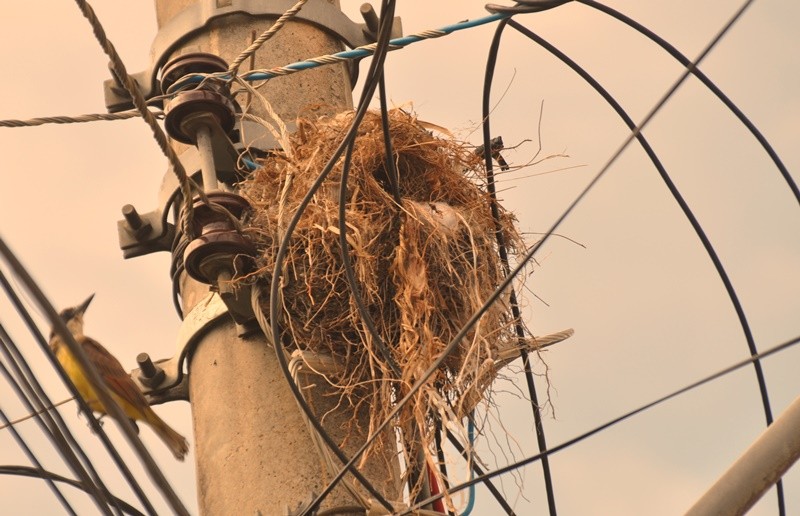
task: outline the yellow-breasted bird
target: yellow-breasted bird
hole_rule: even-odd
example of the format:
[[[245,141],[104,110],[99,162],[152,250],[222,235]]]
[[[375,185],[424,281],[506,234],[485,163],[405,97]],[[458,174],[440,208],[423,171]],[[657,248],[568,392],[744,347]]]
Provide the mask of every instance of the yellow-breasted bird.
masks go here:
[[[167,445],[178,460],[183,460],[188,450],[188,444],[185,438],[170,427],[153,411],[142,393],[115,357],[96,341],[86,336],[83,331],[83,316],[94,295],[93,294],[78,306],[63,310],[60,315],[69,330],[107,386],[109,393],[131,420],[146,422]],[[51,331],[49,344],[53,352],[85,401],[93,411],[107,414],[108,412],[99,400],[79,364],[63,341],[55,332]]]

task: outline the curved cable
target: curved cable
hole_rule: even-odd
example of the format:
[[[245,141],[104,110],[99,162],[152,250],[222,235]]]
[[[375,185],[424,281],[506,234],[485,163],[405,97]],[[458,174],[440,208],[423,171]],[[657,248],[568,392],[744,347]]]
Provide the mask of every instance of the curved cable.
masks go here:
[[[446,430],[448,440],[454,447],[471,468],[471,479],[474,478],[474,472],[483,477],[481,481],[484,485],[496,499],[507,516],[515,516],[515,513],[502,494],[492,482],[490,478],[485,476],[485,472],[471,457],[472,450],[468,452],[453,434],[448,430]],[[452,489],[448,489],[448,493],[452,493]]]
[[[11,423],[4,411],[0,407],[0,419],[10,431],[14,439],[23,452],[34,465],[37,469],[42,470],[43,468],[41,463],[14,426],[9,423]],[[44,479],[48,486],[64,509],[71,515],[77,516],[77,514],[70,504],[66,499],[63,494],[55,484],[51,478]],[[0,370],[10,384],[13,379],[4,364],[0,360]],[[18,390],[18,386],[14,385],[14,390]]]
[[[474,508],[476,496],[475,484],[469,485],[469,491],[468,504],[459,516],[470,516]],[[468,438],[471,449],[473,447],[475,440],[475,426],[473,418],[471,416],[468,421]],[[474,471],[470,469],[470,480],[474,480]]]
[[[751,364],[755,360],[762,359],[787,349],[800,343],[800,335],[773,347],[754,357],[749,357],[710,375],[628,412],[571,439],[551,448],[545,452],[534,455],[469,480],[450,489],[451,494],[460,491],[485,480],[485,478],[492,478],[515,470],[539,460],[544,456],[554,454],[581,442],[596,434],[654,407]],[[417,504],[398,514],[401,515],[412,514],[415,509],[431,503],[436,499],[444,496],[441,494],[422,501]]]
[[[399,174],[396,166],[388,116],[388,105],[385,82],[385,76],[382,70],[379,80],[379,96],[381,120],[383,130],[385,153],[386,154],[384,167],[386,171],[389,183],[391,193],[397,206],[402,206],[399,187]]]
[[[703,83],[742,123],[747,128],[769,156],[789,187],[798,203],[800,205],[800,189],[784,164],[770,143],[749,118],[723,93],[719,87],[700,70],[696,68],[692,70],[693,75]],[[607,6],[592,0],[574,0],[580,3],[598,10],[613,17],[639,32],[658,45],[684,66],[690,65],[689,59],[668,42],[646,27],[627,16]]]
[[[46,418],[53,421],[51,428],[58,428],[60,433],[79,457],[81,461],[106,495],[111,496],[97,472],[83,449],[77,442],[60,414],[56,409],[51,412],[43,407],[54,406],[21,354],[17,349],[13,349],[26,373],[27,377],[31,379],[38,396],[42,401],[42,413],[47,412]],[[17,312],[22,319],[31,334],[38,343],[40,348],[50,361],[52,366],[57,370],[55,357],[50,353],[47,342],[4,274],[0,270],[0,284]],[[99,437],[120,472],[138,499],[150,514],[155,514],[155,509],[136,479],[102,428],[98,424],[99,430],[92,429]],[[88,414],[92,411],[83,398],[73,389],[71,384],[67,383],[70,392],[83,413]]]
[[[291,391],[306,418],[328,447],[342,463],[346,465],[347,459],[342,450],[332,439],[308,405],[293,378],[279,336],[277,341],[273,339],[272,344],[281,370],[284,374]],[[274,337],[273,329],[274,323],[267,321],[261,308],[261,289],[255,285],[252,289],[251,299],[252,307],[257,321],[264,335]],[[392,506],[352,464],[346,466],[345,470],[350,471],[353,475],[375,498],[385,508],[390,511],[394,510]]]
[[[483,143],[484,160],[486,169],[487,190],[489,194],[491,213],[495,223],[495,233],[500,257],[504,272],[507,276],[510,269],[509,258],[498,205],[492,159],[494,154],[492,146],[490,123],[490,93],[502,34],[507,23],[514,20],[510,19],[501,22],[498,26],[491,44],[486,67],[482,97]],[[529,394],[533,413],[538,448],[541,453],[548,448],[536,390],[530,358],[525,347],[520,347],[520,356],[523,362],[524,373]],[[557,514],[553,482],[549,460],[546,456],[541,462],[549,513],[552,516]],[[525,331],[522,322],[522,315],[515,291],[512,287],[509,292],[509,303],[514,321],[515,332],[520,342],[525,338]],[[507,170],[509,165],[501,163],[501,170]]]
[[[53,325],[54,332],[59,335],[81,367],[100,400],[117,423],[124,436],[136,453],[142,464],[171,507],[176,513],[189,516],[187,510],[139,438],[132,424],[119,406],[111,397],[96,370],[91,365],[84,353],[50,302],[28,272],[0,236],[0,254],[31,295],[37,304]],[[53,354],[48,352],[48,357],[69,388],[72,394],[78,396],[76,389]],[[87,416],[93,429],[100,432],[100,426],[87,406]]]
[[[88,493],[87,487],[80,482],[40,468],[34,468],[27,466],[15,465],[17,466],[0,465],[0,475],[10,475],[44,479],[44,480],[60,482],[76,488]],[[115,504],[121,507],[124,512],[133,516],[143,516],[145,515],[120,498],[112,497]]]
[[[274,344],[281,368],[298,403],[325,442],[345,466],[340,472],[342,476],[348,470],[368,489],[374,489],[354,467],[354,460],[348,460],[341,450],[331,439],[298,391],[293,381],[281,349],[281,327],[279,323],[281,314],[280,299],[280,288],[284,262],[289,248],[291,237],[308,205],[346,149],[355,138],[360,123],[368,109],[369,101],[377,86],[376,81],[370,81],[365,87],[362,97],[366,102],[360,102],[350,126],[343,139],[306,193],[289,222],[276,252],[273,272],[270,285],[269,310],[269,321],[259,321],[263,329]],[[320,494],[304,512],[314,511],[334,486],[330,486],[330,490]],[[390,504],[378,493],[374,492],[377,500],[389,510],[393,510]],[[258,308],[258,299],[253,299],[254,310],[263,317]],[[360,454],[366,449],[362,447]],[[383,432],[384,426],[378,433]]]
[[[347,240],[346,210],[347,204],[347,185],[355,142],[355,137],[349,143],[346,149],[341,175],[339,194],[338,218],[340,255],[342,260],[346,278],[351,291],[351,296],[355,302],[360,315],[382,357],[397,378],[401,378],[401,371],[393,357],[391,351],[380,335],[373,319],[367,308],[350,259],[350,246]],[[386,58],[394,13],[395,0],[390,0],[386,5],[387,10],[381,12],[381,22],[378,39],[378,49],[371,64],[359,104],[368,106],[370,98],[375,90],[375,83],[382,83],[383,71],[383,64]],[[388,138],[388,126],[384,131],[385,143]],[[391,149],[390,139],[388,144]]]
[[[57,359],[51,353],[47,342],[36,324],[4,274],[0,270],[0,284],[17,312],[49,361],[51,365],[57,372],[89,422],[93,432],[99,437],[104,447],[118,469],[142,505],[149,514],[156,514],[155,509],[146,494],[93,414],[92,410],[57,363]],[[80,457],[82,461],[101,488],[109,495],[108,491],[103,484],[101,478],[83,449],[77,442],[58,411],[54,410],[52,414],[52,418],[69,445]],[[52,402],[37,381],[35,386],[43,402],[43,406],[52,406]],[[30,378],[35,380],[35,376],[24,360],[20,360]],[[49,411],[43,411],[48,413],[44,417],[51,418]]]
[[[498,300],[536,253],[596,184],[606,173],[628,146],[675,92],[690,74],[690,70],[698,65],[716,45],[754,0],[747,0],[735,13],[698,56],[656,103],[639,124],[629,135],[601,169],[566,208],[543,237],[526,252],[519,263],[487,299],[483,306],[469,319],[458,333],[442,351],[440,355],[421,375],[408,392],[389,413],[387,417],[375,430],[372,436],[364,443],[340,472],[311,504],[304,514],[309,514],[309,510],[314,510],[324,498],[342,478],[347,469],[362,455],[380,433],[384,431],[401,409],[438,369],[447,357],[474,326],[488,308]],[[273,291],[277,290],[273,275]],[[274,311],[277,315],[277,304]]]
[[[509,16],[517,14],[526,14],[540,12],[551,9],[572,1],[573,0],[515,0],[516,5],[512,6],[508,6],[490,3],[485,5],[485,9],[491,13],[496,14],[501,14]]]
[[[643,135],[639,133],[636,138],[651,161],[676,202],[689,222],[712,263],[734,308],[751,355],[757,355],[758,350],[743,307],[723,264],[705,231],[653,150]],[[586,71],[562,52],[541,37],[514,20],[510,20],[509,25],[550,52],[574,71],[600,94],[630,129],[635,129],[635,123],[611,94],[606,90]],[[773,417],[764,373],[760,361],[756,360],[753,362],[767,426],[772,423]],[[776,487],[780,515],[785,513],[785,506],[783,484],[779,481]]]

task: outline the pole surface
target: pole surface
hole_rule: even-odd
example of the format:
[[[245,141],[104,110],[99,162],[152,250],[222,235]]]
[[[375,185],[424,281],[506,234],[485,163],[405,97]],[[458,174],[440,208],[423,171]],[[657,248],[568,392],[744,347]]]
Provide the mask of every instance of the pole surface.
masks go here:
[[[189,360],[189,387],[195,435],[198,501],[201,514],[213,515],[244,514],[280,515],[311,499],[327,485],[328,475],[309,435],[309,431],[280,369],[273,349],[268,347],[262,335],[239,339],[232,321],[218,326],[202,338]],[[342,63],[273,80],[260,89],[284,121],[291,122],[305,110],[333,113],[353,108],[349,73]],[[273,22],[274,18],[258,18],[237,14],[215,20],[204,32],[189,39],[170,58],[192,52],[204,52],[217,55],[230,62]],[[303,22],[290,22],[255,54],[255,68],[266,68],[342,50],[342,45],[326,33]],[[344,451],[351,454],[364,441],[369,427],[366,411],[354,414],[352,409],[333,409],[338,397],[326,396],[326,381],[311,376],[307,382],[316,384],[309,401],[318,416],[326,414],[325,425],[335,442],[340,443],[349,435]],[[394,441],[390,438],[385,454],[367,463],[361,471],[388,500],[398,500],[401,495]],[[181,279],[181,296],[185,315],[209,292],[209,287],[184,275]],[[157,19],[160,29],[184,9],[196,4],[199,0],[156,0]],[[329,497],[323,508],[357,505],[349,493],[340,486]],[[249,112],[264,118],[270,118],[255,99]],[[178,153],[189,147],[173,143]],[[249,69],[250,59],[241,65],[241,70]],[[259,135],[245,135],[246,142]]]
[[[800,396],[761,434],[761,435],[745,452],[689,510],[686,516],[729,515],[743,514],[763,496],[800,457]]]

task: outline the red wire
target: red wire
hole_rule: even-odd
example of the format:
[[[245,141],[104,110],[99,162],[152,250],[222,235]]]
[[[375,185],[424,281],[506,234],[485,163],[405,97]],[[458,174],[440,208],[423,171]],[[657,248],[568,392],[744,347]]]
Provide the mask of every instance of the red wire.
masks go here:
[[[431,495],[437,495],[440,493],[438,483],[433,471],[428,463],[427,465],[426,463],[429,480],[430,488]],[[432,504],[433,510],[439,512],[443,514],[447,514],[444,504],[444,502],[442,498],[435,500]]]

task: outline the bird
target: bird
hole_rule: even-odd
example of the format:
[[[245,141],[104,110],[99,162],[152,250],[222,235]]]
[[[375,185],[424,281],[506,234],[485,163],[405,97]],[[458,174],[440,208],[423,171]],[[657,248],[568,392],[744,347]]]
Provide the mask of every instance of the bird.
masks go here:
[[[171,450],[176,459],[182,461],[188,452],[188,442],[183,436],[174,430],[155,413],[139,389],[117,359],[98,342],[84,334],[84,313],[94,297],[93,293],[80,305],[62,310],[59,315],[77,343],[80,345],[86,356],[108,388],[108,392],[132,421],[141,421],[149,425]],[[82,368],[61,337],[53,330],[50,335],[49,344],[52,351],[75,386],[78,392],[92,410],[106,415],[108,411],[100,401]]]

